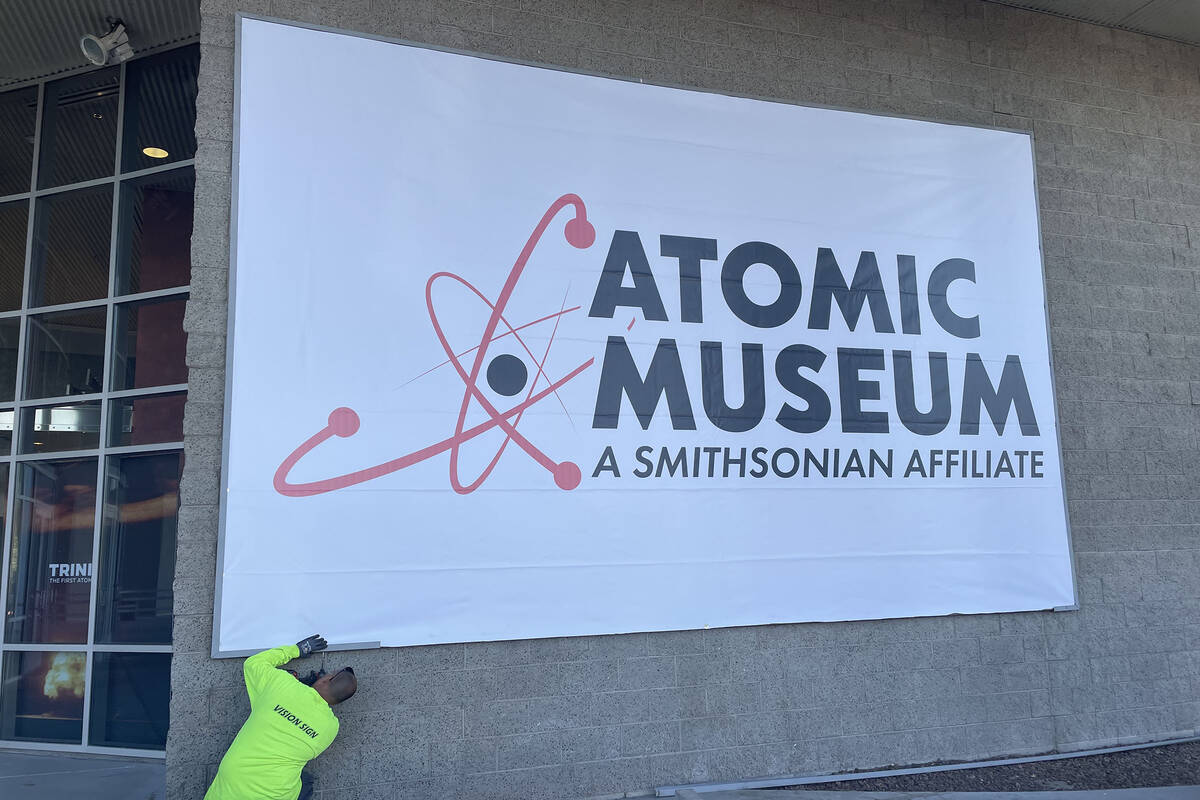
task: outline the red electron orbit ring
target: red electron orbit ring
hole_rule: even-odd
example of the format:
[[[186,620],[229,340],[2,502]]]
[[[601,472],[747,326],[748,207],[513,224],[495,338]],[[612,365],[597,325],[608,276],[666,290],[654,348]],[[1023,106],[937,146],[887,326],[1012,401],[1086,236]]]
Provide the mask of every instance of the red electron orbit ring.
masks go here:
[[[565,194],[551,204],[525,244],[494,304],[463,277],[447,272],[432,274],[426,284],[426,306],[436,334],[452,365],[464,382],[464,393],[453,435],[429,446],[375,466],[331,478],[303,483],[288,482],[289,473],[303,457],[332,437],[348,438],[356,434],[361,423],[354,409],[342,406],[330,412],[326,426],[297,447],[277,468],[273,481],[274,489],[284,496],[299,497],[332,492],[395,472],[450,450],[450,482],[457,494],[468,494],[481,486],[495,467],[509,442],[514,441],[532,458],[552,474],[556,485],[565,490],[572,490],[580,484],[582,475],[577,463],[569,461],[555,462],[519,432],[516,427],[525,411],[592,366],[595,358],[590,358],[555,382],[542,371],[561,318],[575,309],[561,310],[538,321],[556,320],[542,360],[537,359],[503,312],[530,257],[553,218],[567,205],[574,206],[575,216],[564,226],[564,236],[571,246],[585,250],[595,242],[595,229],[587,220],[584,202],[576,194]],[[432,285],[441,278],[450,278],[464,285],[492,309],[470,370],[466,370],[450,345],[438,321],[432,299]],[[513,335],[535,364],[537,375],[520,403],[502,412],[497,409],[476,385],[489,343],[508,335]],[[497,426],[507,434],[496,454],[477,479],[466,486],[459,480],[458,455],[462,444]],[[466,415],[473,398],[489,414],[489,419],[470,428],[464,428]],[[542,377],[549,385],[535,394],[534,390]],[[499,323],[504,323],[507,332],[494,336]]]

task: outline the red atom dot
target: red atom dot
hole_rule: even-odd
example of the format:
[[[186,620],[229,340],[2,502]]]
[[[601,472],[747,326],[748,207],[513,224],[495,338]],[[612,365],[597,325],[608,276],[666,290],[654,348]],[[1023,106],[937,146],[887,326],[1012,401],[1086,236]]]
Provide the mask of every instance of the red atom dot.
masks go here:
[[[358,431],[360,423],[359,417],[352,409],[345,407],[339,407],[330,413],[328,419],[328,427],[334,435],[344,438],[354,435]]]
[[[556,466],[553,472],[554,479],[557,486],[564,490],[572,490],[580,485],[581,479],[581,470],[574,462],[564,461]]]
[[[567,222],[563,233],[569,244],[578,249],[586,249],[594,243],[596,235],[594,227],[585,219],[578,217]]]

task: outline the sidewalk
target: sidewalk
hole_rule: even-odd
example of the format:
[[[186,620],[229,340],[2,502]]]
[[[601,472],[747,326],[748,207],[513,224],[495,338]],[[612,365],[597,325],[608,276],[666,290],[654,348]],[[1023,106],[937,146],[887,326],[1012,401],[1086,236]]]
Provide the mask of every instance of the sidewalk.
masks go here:
[[[1200,786],[1166,786],[1147,789],[1094,789],[1089,792],[831,792],[800,790],[740,789],[735,792],[690,792],[685,788],[675,796],[681,800],[1200,800]]]
[[[63,753],[38,753],[0,749],[0,797],[4,800],[47,800],[61,798],[96,800],[165,800],[165,764],[160,760],[109,756],[80,755]],[[742,790],[698,793],[692,790],[680,790],[676,796],[682,800],[1200,800],[1200,786],[1165,787],[1079,791],[994,792],[875,792],[808,790]]]
[[[1200,785],[1129,789],[1074,791],[1000,792],[874,792],[806,790],[767,790],[763,789],[705,793],[682,790],[675,796],[685,800],[1200,800]]]
[[[4,800],[50,800],[60,798],[74,798],[92,800],[165,800],[165,763],[160,759],[154,759],[20,751],[0,749],[0,797]]]

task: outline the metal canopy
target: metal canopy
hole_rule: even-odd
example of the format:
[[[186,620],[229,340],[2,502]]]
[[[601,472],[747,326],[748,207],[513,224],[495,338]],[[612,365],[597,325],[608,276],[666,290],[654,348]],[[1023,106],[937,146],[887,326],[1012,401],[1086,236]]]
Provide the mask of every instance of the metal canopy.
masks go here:
[[[198,39],[200,27],[199,0],[5,0],[0,16],[0,87],[92,67],[80,51],[79,40],[84,33],[102,35],[109,29],[105,17],[118,17],[125,23],[134,53],[141,54],[172,44]]]
[[[1133,31],[1192,44],[1200,44],[1200,3],[1195,0],[1035,0],[991,0],[1003,4],[1043,12],[1115,28]]]
[[[80,52],[79,39],[83,33],[103,34],[107,29],[106,16],[119,17],[126,23],[133,49],[138,55],[175,43],[198,39],[200,24],[198,0],[6,0],[0,32],[0,87],[91,67]],[[1003,4],[1157,36],[1192,44],[1200,44],[1200,2],[1195,0],[991,0]]]

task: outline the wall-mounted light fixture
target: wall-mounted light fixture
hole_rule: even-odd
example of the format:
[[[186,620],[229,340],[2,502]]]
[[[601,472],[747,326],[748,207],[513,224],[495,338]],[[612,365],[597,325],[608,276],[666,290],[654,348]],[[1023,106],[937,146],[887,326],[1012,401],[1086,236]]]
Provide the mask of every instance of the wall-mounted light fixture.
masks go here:
[[[109,17],[105,19],[110,25],[108,32],[100,37],[93,34],[85,34],[81,37],[80,44],[81,50],[89,62],[98,66],[106,65],[112,57],[118,62],[126,61],[133,56],[133,51],[129,43],[129,38],[123,22],[119,19]]]

